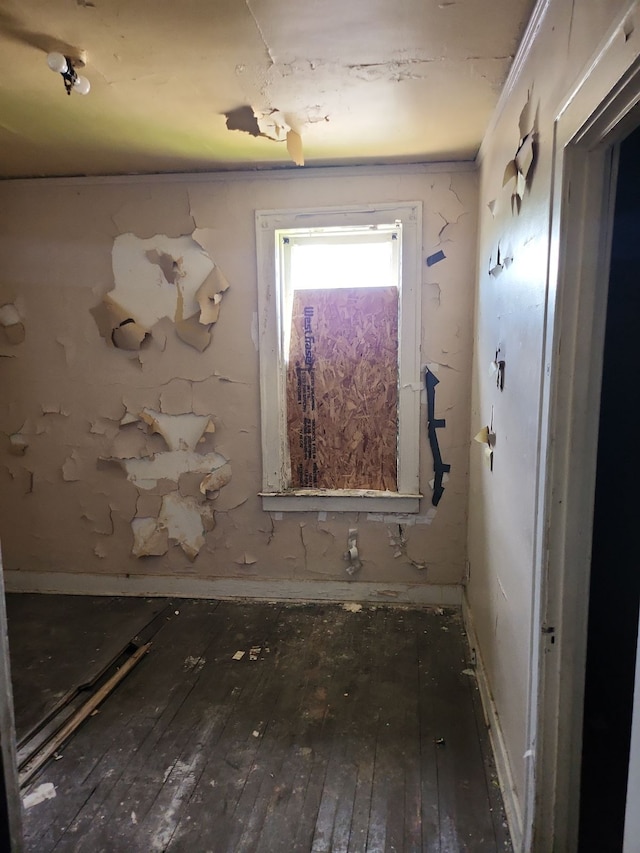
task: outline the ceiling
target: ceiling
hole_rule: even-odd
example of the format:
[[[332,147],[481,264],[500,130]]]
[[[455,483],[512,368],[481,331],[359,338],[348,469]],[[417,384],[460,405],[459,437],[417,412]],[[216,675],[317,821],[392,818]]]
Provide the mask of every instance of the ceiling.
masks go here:
[[[0,10],[0,177],[185,172],[291,166],[302,150],[306,165],[417,162],[474,158],[533,5],[533,0],[206,0],[3,0]],[[86,50],[86,67],[81,71],[92,83],[89,95],[66,94],[61,76],[48,68],[45,55],[54,50],[75,58]]]

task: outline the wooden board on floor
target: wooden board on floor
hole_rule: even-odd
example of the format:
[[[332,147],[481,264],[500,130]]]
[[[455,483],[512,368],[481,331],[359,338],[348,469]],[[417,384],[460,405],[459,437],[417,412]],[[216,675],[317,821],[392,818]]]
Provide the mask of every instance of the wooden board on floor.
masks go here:
[[[52,782],[57,796],[26,811],[27,852],[90,853],[100,850],[231,853],[392,853],[445,853],[450,850],[489,853],[510,850],[501,803],[493,785],[486,731],[477,704],[477,688],[467,660],[461,617],[455,610],[366,607],[354,613],[338,605],[290,605],[243,602],[182,601],[179,615],[166,619],[149,654],[67,744],[61,760],[47,765],[33,783]]]
[[[167,604],[167,599],[148,599],[128,597],[83,597],[62,595],[8,594],[6,598],[17,736],[19,741],[53,710],[61,698],[71,690],[89,682],[109,664],[137,633],[143,629]]]

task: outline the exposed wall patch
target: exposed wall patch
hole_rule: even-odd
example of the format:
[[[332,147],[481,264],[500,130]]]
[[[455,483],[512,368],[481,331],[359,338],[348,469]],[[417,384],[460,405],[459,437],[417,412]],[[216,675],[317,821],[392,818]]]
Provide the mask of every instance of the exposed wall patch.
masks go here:
[[[157,487],[159,480],[168,480],[177,483],[181,475],[185,473],[194,473],[207,474],[227,463],[226,458],[217,453],[201,454],[186,450],[179,450],[161,453],[149,458],[134,458],[119,460],[126,471],[129,480],[141,489],[151,490]]]
[[[212,510],[206,505],[201,505],[194,498],[181,496],[178,492],[172,492],[163,497],[162,509],[158,521],[159,526],[166,529],[169,539],[180,546],[190,561],[194,561],[205,542],[204,535],[207,530],[213,529],[215,523]]]
[[[166,318],[173,322],[176,333],[185,342],[200,351],[206,349],[211,340],[210,328],[218,320],[222,295],[229,287],[229,283],[202,246],[190,236],[172,237],[157,235],[143,240],[130,232],[115,237],[112,252],[114,287],[92,311],[101,335],[117,348],[127,350],[140,350],[152,328]]]

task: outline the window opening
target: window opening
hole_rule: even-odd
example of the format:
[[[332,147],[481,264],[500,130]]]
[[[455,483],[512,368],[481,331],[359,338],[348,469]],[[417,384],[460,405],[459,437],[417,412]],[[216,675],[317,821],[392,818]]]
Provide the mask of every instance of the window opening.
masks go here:
[[[278,231],[283,320],[289,489],[305,489],[397,491],[398,393],[398,323],[401,244],[402,227],[400,222],[364,228],[298,229]]]
[[[421,287],[422,243],[422,204],[418,202],[390,203],[348,207],[256,211],[256,228],[258,271],[258,328],[263,476],[262,501],[265,510],[419,512],[419,491]]]

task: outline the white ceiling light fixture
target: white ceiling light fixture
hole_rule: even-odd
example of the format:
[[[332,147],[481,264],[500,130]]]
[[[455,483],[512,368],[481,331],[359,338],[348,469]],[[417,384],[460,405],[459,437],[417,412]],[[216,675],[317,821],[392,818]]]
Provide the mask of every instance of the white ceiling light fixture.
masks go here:
[[[86,95],[91,90],[90,82],[86,77],[78,75],[76,71],[76,67],[84,67],[85,61],[80,58],[72,58],[57,52],[52,52],[47,55],[47,64],[51,70],[61,74],[67,94],[70,95],[73,90],[79,94]]]

